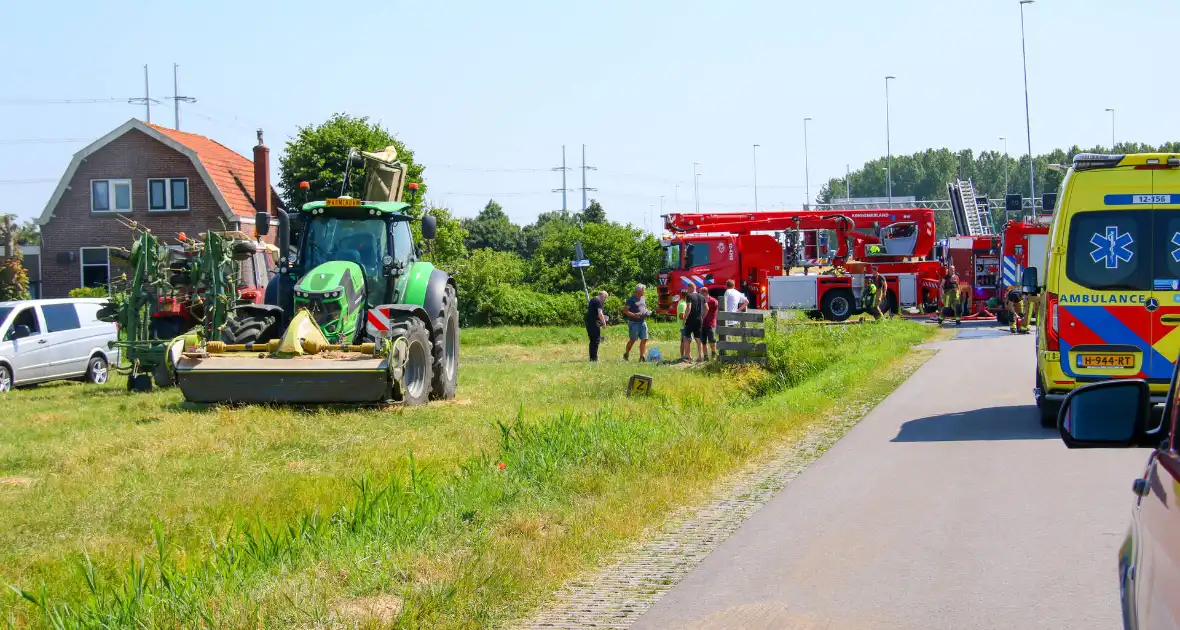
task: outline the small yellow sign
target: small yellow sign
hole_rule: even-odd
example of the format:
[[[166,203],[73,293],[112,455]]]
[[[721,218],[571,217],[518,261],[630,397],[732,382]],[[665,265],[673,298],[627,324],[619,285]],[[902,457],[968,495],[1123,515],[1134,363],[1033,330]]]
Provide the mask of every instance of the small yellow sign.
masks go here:
[[[325,203],[329,207],[357,207],[361,205],[361,200],[354,198],[328,198]]]
[[[627,394],[629,396],[636,394],[650,394],[651,392],[653,379],[648,376],[636,374],[631,376],[629,380]]]

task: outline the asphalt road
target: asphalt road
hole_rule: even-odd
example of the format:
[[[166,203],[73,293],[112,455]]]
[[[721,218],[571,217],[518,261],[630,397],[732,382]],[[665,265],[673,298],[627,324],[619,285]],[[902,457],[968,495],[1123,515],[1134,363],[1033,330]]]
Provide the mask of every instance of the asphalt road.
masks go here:
[[[1129,526],[1133,478],[1141,474],[1148,450],[1067,451],[1054,431],[1040,428],[1031,392],[1035,369],[1032,336],[1013,336],[994,328],[964,328],[955,339],[938,344],[939,352],[835,446],[768,503],[638,621],[636,628],[797,628],[835,630],[871,628],[1104,628],[1120,628],[1115,555]]]

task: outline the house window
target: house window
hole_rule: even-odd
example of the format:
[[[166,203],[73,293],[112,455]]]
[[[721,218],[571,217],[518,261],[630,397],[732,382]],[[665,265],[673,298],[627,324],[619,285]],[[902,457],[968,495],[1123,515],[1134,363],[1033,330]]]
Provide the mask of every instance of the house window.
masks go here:
[[[125,179],[110,179],[108,180],[91,180],[91,204],[93,212],[128,212],[132,210],[132,197],[131,180]]]
[[[103,246],[93,248],[81,248],[81,279],[83,287],[106,287],[110,280],[110,271],[109,250]]]
[[[149,205],[149,211],[183,211],[188,210],[188,178],[179,178],[163,179],[148,179]]]

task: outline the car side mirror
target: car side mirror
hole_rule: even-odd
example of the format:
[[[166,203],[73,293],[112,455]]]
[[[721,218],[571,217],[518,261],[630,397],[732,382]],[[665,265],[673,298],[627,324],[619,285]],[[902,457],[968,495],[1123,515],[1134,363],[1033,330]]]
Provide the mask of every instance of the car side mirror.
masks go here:
[[[255,230],[259,236],[265,236],[269,234],[270,228],[270,217],[269,213],[263,212],[257,212],[255,216]]]
[[[1120,379],[1086,385],[1071,392],[1064,400],[1058,415],[1058,426],[1062,438],[1068,448],[1123,448],[1137,445],[1146,432],[1146,426],[1152,407],[1150,392],[1147,382],[1141,379]]]
[[[1033,295],[1039,294],[1038,271],[1036,267],[1028,267],[1023,270],[1021,280],[1022,292],[1026,294]]]
[[[421,230],[423,238],[428,239],[434,239],[437,234],[437,219],[432,215],[426,214],[422,217],[421,224]]]
[[[13,327],[10,337],[13,340],[25,338],[31,336],[31,330],[27,325],[19,324]]]

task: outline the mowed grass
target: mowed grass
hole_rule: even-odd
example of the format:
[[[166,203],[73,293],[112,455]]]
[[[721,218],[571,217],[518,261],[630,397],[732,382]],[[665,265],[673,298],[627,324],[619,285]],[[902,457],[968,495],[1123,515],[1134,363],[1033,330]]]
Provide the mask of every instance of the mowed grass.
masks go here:
[[[611,326],[598,365],[587,364],[584,332],[577,329],[464,329],[459,398],[418,408],[192,407],[175,390],[128,396],[119,381],[103,388],[54,383],[5,396],[0,426],[0,580],[24,590],[30,602],[12,592],[3,596],[1,619],[13,626],[316,627],[336,625],[475,628],[493,626],[527,613],[561,583],[647,531],[672,509],[697,501],[719,477],[820,422],[835,405],[854,400],[876,400],[897,385],[896,362],[934,330],[914,323],[889,321],[838,327],[789,325],[770,335],[772,370],[644,365],[620,361],[626,330]],[[655,377],[655,392],[650,397],[626,398],[626,378],[638,371]],[[654,344],[668,357],[678,354],[675,324],[653,325]]]

